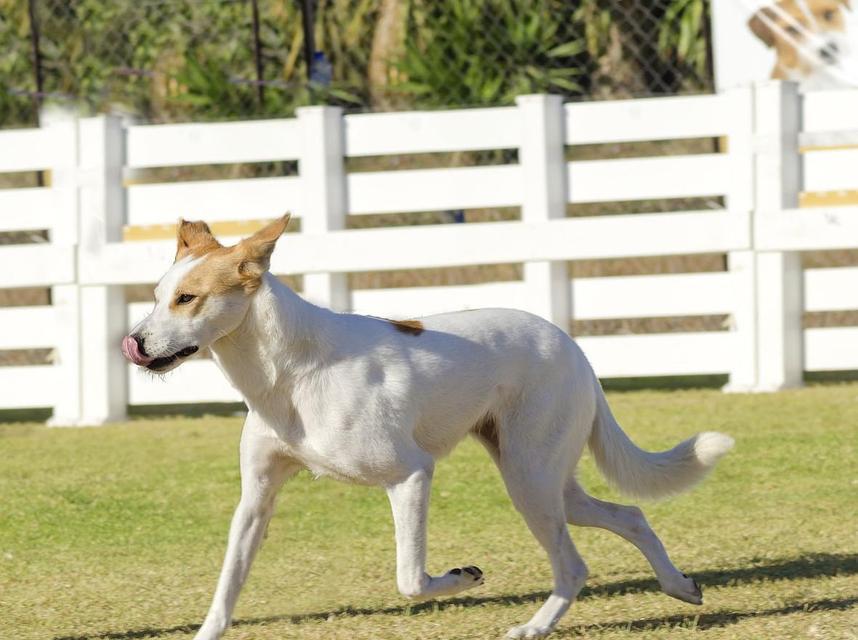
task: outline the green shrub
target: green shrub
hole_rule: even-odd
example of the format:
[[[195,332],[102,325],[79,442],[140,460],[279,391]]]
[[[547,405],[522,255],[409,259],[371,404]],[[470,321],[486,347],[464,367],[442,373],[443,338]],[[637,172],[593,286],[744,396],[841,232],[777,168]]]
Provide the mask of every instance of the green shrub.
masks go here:
[[[572,19],[571,3],[554,0],[453,0],[443,3],[412,2],[404,56],[398,65],[402,80],[396,89],[411,96],[416,106],[442,107],[449,104],[478,105],[510,104],[519,94],[547,92],[575,95],[583,92],[579,80],[585,70],[583,64],[584,41],[571,33]]]
[[[101,112],[118,107],[152,121],[289,116],[299,106],[312,103],[342,104],[350,108],[406,108],[510,104],[516,95],[535,92],[612,97],[650,92],[659,86],[642,79],[652,68],[666,90],[699,89],[707,72],[706,0],[666,0],[648,5],[642,0],[401,0],[391,26],[390,3],[379,0],[318,0],[315,27],[316,48],[324,52],[334,68],[331,87],[307,87],[300,8],[296,1],[259,0],[261,48],[266,86],[261,102],[257,94],[250,4],[245,1],[195,0],[150,3],[137,0],[37,0],[45,83],[49,99],[77,105],[83,112]],[[33,92],[35,86],[26,0],[0,0],[0,127],[35,123]]]

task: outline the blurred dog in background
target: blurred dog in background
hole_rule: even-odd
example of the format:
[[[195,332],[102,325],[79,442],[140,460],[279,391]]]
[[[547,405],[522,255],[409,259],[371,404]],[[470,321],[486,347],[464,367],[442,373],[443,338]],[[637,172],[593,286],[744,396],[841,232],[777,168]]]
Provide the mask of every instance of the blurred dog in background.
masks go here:
[[[837,68],[849,50],[844,7],[850,9],[849,0],[782,0],[774,4],[761,8],[753,14],[748,24],[752,32],[767,46],[775,50],[776,60],[770,78],[799,82],[803,91],[819,89],[839,88],[845,85]]]

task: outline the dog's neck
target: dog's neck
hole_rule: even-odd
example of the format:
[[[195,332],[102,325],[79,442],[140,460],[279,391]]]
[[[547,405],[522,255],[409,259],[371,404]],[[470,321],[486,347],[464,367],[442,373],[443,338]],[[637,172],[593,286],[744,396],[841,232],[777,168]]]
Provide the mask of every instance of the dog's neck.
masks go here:
[[[233,385],[241,392],[250,408],[259,412],[287,400],[296,381],[320,365],[331,348],[333,321],[338,314],[307,302],[269,273],[265,273],[259,288],[254,294],[245,318],[235,330],[215,342],[211,348],[218,365]]]

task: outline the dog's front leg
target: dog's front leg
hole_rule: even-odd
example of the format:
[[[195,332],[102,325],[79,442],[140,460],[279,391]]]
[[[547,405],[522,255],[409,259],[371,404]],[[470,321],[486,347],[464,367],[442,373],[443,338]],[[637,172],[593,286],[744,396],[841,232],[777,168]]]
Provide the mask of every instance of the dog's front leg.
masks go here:
[[[276,493],[287,477],[297,472],[300,468],[280,455],[276,440],[269,437],[252,435],[249,415],[241,440],[240,465],[242,486],[240,502],[234,513],[229,532],[228,544],[223,566],[212,603],[203,625],[195,636],[195,640],[217,640],[229,626],[234,608],[241,588],[246,579],[252,562],[273,512]]]
[[[420,600],[457,593],[483,583],[483,573],[478,567],[470,566],[452,569],[442,576],[433,577],[426,572],[427,518],[431,480],[434,466],[430,458],[414,469],[405,480],[386,488],[392,509],[395,527],[397,571],[397,583],[400,592],[408,598]]]

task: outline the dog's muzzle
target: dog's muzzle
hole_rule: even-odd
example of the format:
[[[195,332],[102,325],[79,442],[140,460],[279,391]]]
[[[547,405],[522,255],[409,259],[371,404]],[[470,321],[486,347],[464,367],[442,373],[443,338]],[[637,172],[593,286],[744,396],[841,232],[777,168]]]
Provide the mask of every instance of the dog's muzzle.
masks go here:
[[[124,356],[130,361],[138,366],[142,366],[154,371],[157,371],[171,364],[177,360],[192,355],[198,351],[198,346],[190,346],[180,350],[169,356],[153,357],[145,353],[141,339],[136,336],[130,335],[123,338],[121,347]]]

